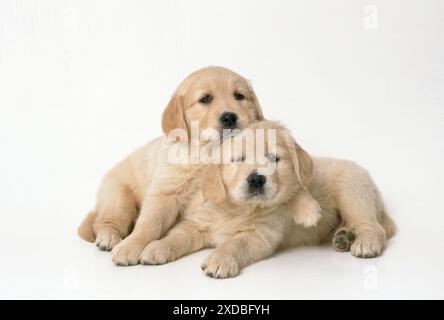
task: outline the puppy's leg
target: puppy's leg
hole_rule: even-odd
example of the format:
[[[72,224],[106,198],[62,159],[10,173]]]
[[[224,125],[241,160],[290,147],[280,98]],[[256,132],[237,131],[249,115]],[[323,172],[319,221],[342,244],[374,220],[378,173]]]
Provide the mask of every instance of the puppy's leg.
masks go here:
[[[96,239],[96,235],[94,229],[94,224],[97,217],[97,213],[95,211],[91,211],[84,219],[81,224],[78,228],[78,233],[81,238],[89,242],[94,242]]]
[[[102,185],[99,189],[96,208],[97,216],[93,226],[96,237],[95,242],[99,249],[109,251],[130,233],[131,229],[138,214],[137,201],[134,195],[127,186],[112,179],[105,179]]]
[[[185,255],[199,250],[205,247],[204,233],[197,228],[193,223],[185,221],[179,224],[169,231],[169,233],[163,238],[159,240],[150,242],[141,253],[140,258],[141,263],[149,265],[153,265],[164,264],[168,262],[173,261]]]
[[[204,261],[201,267],[204,272],[208,275],[215,278],[223,278],[234,277],[239,274],[241,269],[251,264],[269,257],[274,253],[278,246],[280,240],[273,236],[269,237],[263,235],[261,236],[253,231],[249,232],[240,233],[235,236],[215,249],[213,253]]]
[[[352,255],[359,257],[367,258],[379,256],[384,248],[386,243],[387,235],[386,231],[380,222],[383,206],[377,189],[370,177],[365,170],[355,165],[351,165],[347,170],[347,174],[338,179],[336,187],[336,196],[339,212],[342,220],[345,227],[344,231],[348,238],[352,232],[355,238],[353,243],[350,248]]]
[[[346,228],[339,229],[335,234],[334,243],[336,249],[345,249],[340,251],[346,251],[350,250],[352,254],[357,257],[368,258],[379,256],[384,248],[386,243],[386,232],[377,219],[377,212],[376,208],[366,207],[363,202],[358,209],[357,205],[359,202],[355,197],[354,201],[340,206],[340,214]]]
[[[180,207],[175,195],[147,195],[144,200],[139,217],[132,233],[114,248],[112,254],[112,259],[116,265],[126,266],[138,264],[141,252],[149,242],[159,239],[162,236],[171,228],[176,221]]]

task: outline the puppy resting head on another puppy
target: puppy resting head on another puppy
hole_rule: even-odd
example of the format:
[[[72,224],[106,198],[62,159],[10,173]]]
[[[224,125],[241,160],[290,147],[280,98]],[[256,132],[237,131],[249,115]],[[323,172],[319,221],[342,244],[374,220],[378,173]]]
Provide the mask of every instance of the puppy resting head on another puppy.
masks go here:
[[[320,217],[321,209],[318,204],[311,196],[307,189],[312,180],[313,170],[313,163],[310,155],[296,143],[288,130],[276,122],[268,121],[263,121],[252,124],[244,130],[242,134],[226,141],[222,146],[224,159],[224,164],[207,166],[203,182],[202,190],[206,199],[220,206],[229,205],[269,208],[287,205],[296,223],[309,227],[316,225]],[[226,159],[228,154],[232,158]]]

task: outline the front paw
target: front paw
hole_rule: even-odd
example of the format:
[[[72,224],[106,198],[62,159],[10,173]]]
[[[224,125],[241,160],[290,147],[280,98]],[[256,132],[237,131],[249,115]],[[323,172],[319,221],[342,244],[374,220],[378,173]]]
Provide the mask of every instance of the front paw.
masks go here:
[[[103,229],[103,230],[98,231],[95,243],[97,247],[101,250],[107,251],[111,251],[122,239],[117,231],[113,229]]]
[[[126,239],[118,244],[112,251],[112,259],[115,264],[119,266],[129,266],[138,264],[140,255],[144,247],[144,245],[139,242],[130,239]]]
[[[174,249],[167,244],[161,241],[153,241],[145,247],[140,256],[140,262],[145,265],[160,265],[175,260],[174,254]]]
[[[310,228],[315,227],[321,218],[322,217],[321,213],[321,209],[319,206],[317,207],[312,208],[312,210],[302,211],[299,212],[293,217],[296,224],[300,225],[306,228]]]
[[[240,272],[240,268],[239,264],[235,258],[227,254],[222,253],[215,251],[203,262],[201,267],[205,274],[211,277],[216,278],[228,278],[237,276]]]
[[[376,257],[381,255],[384,246],[383,242],[379,239],[377,235],[372,233],[358,234],[355,241],[351,247],[351,252],[353,256],[360,258],[371,258]]]
[[[322,209],[318,202],[315,200],[307,190],[300,190],[296,196],[289,203],[289,207],[294,219],[295,223],[302,226],[306,228],[310,228],[315,227],[321,218]]]

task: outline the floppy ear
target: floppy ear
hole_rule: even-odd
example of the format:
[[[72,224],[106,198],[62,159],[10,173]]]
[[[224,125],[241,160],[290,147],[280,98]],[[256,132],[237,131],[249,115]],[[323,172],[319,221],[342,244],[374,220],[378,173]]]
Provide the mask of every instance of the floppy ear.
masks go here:
[[[184,108],[184,101],[183,97],[177,96],[179,95],[174,94],[171,99],[169,103],[163,113],[162,120],[162,126],[163,132],[167,135],[174,129],[182,129],[188,132],[188,128],[185,117]]]
[[[286,144],[292,158],[293,164],[297,177],[302,188],[306,188],[310,183],[312,179],[313,173],[313,163],[311,158],[309,154],[297,144],[291,136],[286,136]]]
[[[261,121],[265,120],[263,114],[262,109],[257,98],[255,94],[253,92],[254,99],[253,97],[253,102],[256,108],[257,117],[257,121]]]
[[[307,228],[316,226],[317,223],[321,217],[321,208],[318,202],[315,200],[307,189],[307,187],[311,182],[313,174],[313,163],[311,158],[308,153],[297,144],[292,137],[288,135],[286,137],[288,149],[292,158],[295,171],[301,187],[296,194],[289,200],[288,205],[290,212],[293,217],[295,223],[303,226]]]
[[[248,80],[248,85],[252,101],[256,109],[256,119],[257,121],[261,121],[265,120],[263,114],[261,106],[253,88],[250,80]]]
[[[295,169],[298,175],[298,179],[299,179],[302,186],[305,187],[309,185],[312,179],[313,175],[313,162],[309,154],[303,149],[295,142],[294,144],[296,151],[296,160],[292,160],[297,162],[297,168],[295,164]]]
[[[285,135],[286,143],[292,159],[295,172],[301,186],[297,193],[288,202],[288,207],[295,223],[303,226],[307,228],[315,227],[321,217],[321,212],[322,210],[319,204],[311,195],[307,188],[313,177],[313,162],[309,154],[296,143],[290,135]]]
[[[223,183],[220,171],[220,165],[208,165],[204,170],[202,177],[202,189],[205,199],[213,203],[218,204],[222,204],[225,200],[226,196],[226,192],[225,187]]]

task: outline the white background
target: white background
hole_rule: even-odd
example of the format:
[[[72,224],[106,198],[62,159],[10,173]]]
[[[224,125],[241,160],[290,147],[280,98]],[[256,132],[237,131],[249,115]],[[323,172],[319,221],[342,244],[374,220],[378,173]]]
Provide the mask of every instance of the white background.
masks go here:
[[[0,298],[283,298],[444,298],[444,213],[443,209],[444,153],[444,1],[329,1],[259,0],[188,1],[20,1],[2,0],[0,4],[0,249]],[[291,128],[296,138],[310,153],[356,160],[370,171],[381,190],[388,209],[400,229],[381,258],[360,261],[347,253],[336,253],[330,246],[293,249],[247,268],[236,279],[216,280],[205,277],[199,268],[208,251],[200,252],[165,266],[114,267],[109,255],[76,237],[76,227],[94,204],[96,190],[103,173],[134,148],[161,134],[160,123],[161,113],[178,83],[191,72],[207,65],[223,65],[252,80],[267,118],[281,120]]]

